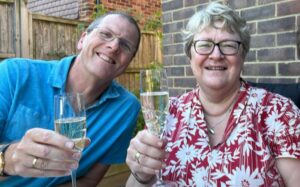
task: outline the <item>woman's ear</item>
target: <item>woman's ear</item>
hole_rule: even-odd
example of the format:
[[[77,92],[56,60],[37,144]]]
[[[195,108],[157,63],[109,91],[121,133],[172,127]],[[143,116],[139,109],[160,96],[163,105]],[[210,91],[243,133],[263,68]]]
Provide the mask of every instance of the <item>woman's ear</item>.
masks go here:
[[[84,43],[84,41],[85,39],[88,34],[86,33],[88,32],[84,32],[82,33],[77,45],[77,48],[80,52],[83,47]]]

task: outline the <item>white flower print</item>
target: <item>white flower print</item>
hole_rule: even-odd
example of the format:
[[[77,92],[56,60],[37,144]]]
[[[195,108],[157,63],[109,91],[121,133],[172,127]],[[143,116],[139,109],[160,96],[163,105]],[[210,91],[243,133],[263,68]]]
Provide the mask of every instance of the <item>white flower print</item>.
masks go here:
[[[209,186],[208,175],[208,168],[200,167],[202,168],[198,168],[193,171],[192,172],[192,178],[194,183],[193,186],[202,187],[204,187]]]
[[[266,90],[262,89],[252,89],[250,92],[250,96],[252,97],[249,97],[248,104],[253,106],[254,108],[257,104],[258,102],[259,104],[266,93]]]
[[[178,120],[177,119],[174,115],[170,114],[168,115],[167,116],[167,123],[165,129],[166,134],[169,135],[173,130],[174,132],[175,126],[176,125]]]
[[[190,162],[197,156],[197,152],[194,145],[188,146],[190,145],[183,145],[180,149],[179,147],[178,153],[177,151],[176,156],[180,162],[180,165],[184,165],[188,162]]]
[[[239,98],[233,112],[233,116],[229,122],[223,142],[217,146],[210,146],[207,134],[207,129],[203,114],[203,109],[199,100],[195,99],[195,95],[194,91],[177,98],[177,103],[170,106],[170,119],[171,123],[176,123],[176,127],[171,127],[170,133],[172,136],[168,145],[168,151],[170,151],[170,157],[166,160],[167,165],[164,171],[164,176],[168,179],[176,180],[179,186],[204,187],[218,186],[219,187],[248,187],[264,185],[265,186],[284,186],[283,182],[275,165],[271,164],[275,162],[274,154],[279,157],[300,158],[300,141],[292,141],[299,138],[300,134],[300,110],[293,107],[290,100],[286,100],[279,95],[275,95],[262,89],[253,88],[242,85]],[[269,146],[276,146],[275,153],[270,152]],[[249,156],[255,161],[252,162]]]
[[[222,162],[222,154],[223,156],[222,152],[221,152],[216,149],[217,150],[213,150],[209,156],[208,155],[209,165],[213,168],[217,166],[217,164],[221,164]]]
[[[191,107],[190,108],[191,104],[192,103],[188,103],[187,106],[184,106],[184,109],[182,113],[182,117],[181,121],[184,123],[187,123],[187,125],[190,121]]]
[[[242,124],[244,123],[239,123],[238,125],[237,123],[237,128],[233,129],[233,130],[230,136],[227,138],[226,143],[228,145],[233,144],[239,139],[237,138],[241,136],[241,135],[246,129],[245,125]]]
[[[233,187],[256,187],[263,184],[263,180],[261,176],[258,172],[258,169],[256,169],[251,173],[249,167],[245,168],[245,167],[243,164],[240,168],[236,168],[236,170],[234,170],[233,169],[232,174],[228,174],[229,180],[226,184]]]
[[[234,119],[239,119],[245,107],[245,105],[241,103],[238,103],[238,106],[233,112]]]
[[[273,111],[273,113],[272,111],[266,119],[265,122],[268,127],[268,133],[273,134],[276,136],[277,134],[281,133],[284,129],[283,123],[277,119],[280,117],[278,113]]]
[[[240,153],[240,147],[238,147],[234,152],[228,151],[230,150],[229,148],[225,148],[223,159],[224,164],[227,165],[231,162],[233,162],[235,160],[241,158],[239,157]]]

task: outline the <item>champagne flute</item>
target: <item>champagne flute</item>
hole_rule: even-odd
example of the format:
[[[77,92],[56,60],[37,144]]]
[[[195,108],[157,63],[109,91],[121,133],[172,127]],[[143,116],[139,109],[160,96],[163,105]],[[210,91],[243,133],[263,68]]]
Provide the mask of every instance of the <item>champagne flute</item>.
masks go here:
[[[163,138],[163,134],[166,123],[166,119],[168,114],[169,104],[169,95],[168,88],[166,71],[163,69],[153,69],[151,70],[142,70],[140,74],[140,96],[142,111],[147,128],[150,133],[155,135],[161,139]],[[157,181],[155,186],[167,187],[172,186],[176,186],[176,182],[167,181],[163,181],[162,176],[162,171],[160,170],[157,177]]]
[[[84,99],[82,94],[78,93],[64,93],[66,94],[54,95],[54,115],[55,131],[73,140],[75,144],[74,150],[82,151],[84,147],[85,143],[86,131],[86,121],[85,104]],[[72,170],[71,175],[72,183],[72,187],[76,187],[76,170]]]

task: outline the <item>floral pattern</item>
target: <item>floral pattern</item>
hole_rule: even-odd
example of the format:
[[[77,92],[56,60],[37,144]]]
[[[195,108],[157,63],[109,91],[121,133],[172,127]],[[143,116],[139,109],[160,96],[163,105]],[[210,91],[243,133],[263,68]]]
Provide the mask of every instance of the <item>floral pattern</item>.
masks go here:
[[[284,186],[283,180],[278,171],[275,164],[275,159],[280,157],[295,158],[300,159],[300,110],[296,107],[292,101],[282,96],[267,91],[263,89],[252,87],[243,82],[236,102],[233,107],[225,131],[225,135],[221,143],[213,147],[210,146],[209,142],[207,125],[204,119],[203,109],[198,96],[198,88],[177,98],[170,99],[170,113],[168,117],[168,128],[165,130],[168,141],[166,148],[170,155],[166,161],[167,166],[163,169],[163,175],[166,180],[176,181],[179,186],[227,186],[244,187],[263,186],[267,187],[274,186]]]

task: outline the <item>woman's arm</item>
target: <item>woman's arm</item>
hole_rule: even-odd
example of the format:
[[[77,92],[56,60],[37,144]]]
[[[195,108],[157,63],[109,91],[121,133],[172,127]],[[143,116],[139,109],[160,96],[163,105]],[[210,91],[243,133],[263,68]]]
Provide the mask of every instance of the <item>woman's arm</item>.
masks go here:
[[[276,162],[276,164],[281,175],[287,187],[299,187],[300,183],[300,161],[299,159],[287,158],[278,158]]]
[[[163,164],[162,160],[166,157],[166,153],[164,149],[164,142],[154,135],[153,135],[146,130],[143,130],[138,133],[130,142],[127,152],[126,162],[130,169],[132,173],[129,178],[126,184],[126,187],[140,187],[151,186],[156,181],[155,172],[162,168]],[[136,155],[139,154],[139,156]]]

